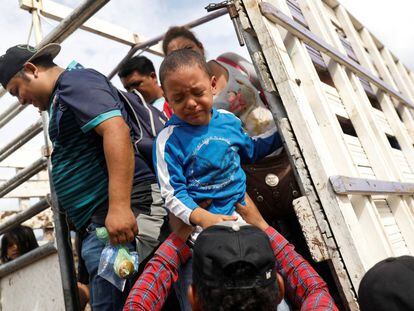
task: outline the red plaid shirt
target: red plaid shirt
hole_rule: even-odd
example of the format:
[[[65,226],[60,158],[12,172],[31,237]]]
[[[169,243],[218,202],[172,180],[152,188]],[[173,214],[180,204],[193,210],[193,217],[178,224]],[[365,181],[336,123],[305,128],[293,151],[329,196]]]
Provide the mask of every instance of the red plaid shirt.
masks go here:
[[[289,244],[287,240],[274,229],[270,227],[265,231],[269,237],[276,259],[276,264],[277,270],[283,277],[285,284],[286,294],[289,299],[295,306],[301,310],[338,310],[328,291],[326,284],[315,271],[294,249],[293,245]],[[164,243],[159,247],[154,256],[148,263],[144,271],[135,284],[129,295],[124,307],[124,311],[133,310],[160,310],[164,303],[169,293],[173,283],[178,279],[178,267],[187,261],[191,256],[190,248],[179,237],[172,233]]]

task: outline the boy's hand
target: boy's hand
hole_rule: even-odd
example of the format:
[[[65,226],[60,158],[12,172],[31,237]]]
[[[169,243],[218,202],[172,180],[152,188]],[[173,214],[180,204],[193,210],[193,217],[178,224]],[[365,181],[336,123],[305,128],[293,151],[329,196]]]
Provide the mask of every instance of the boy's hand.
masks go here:
[[[170,226],[173,232],[180,238],[184,241],[186,241],[190,235],[195,229],[196,228],[186,224],[180,219],[171,213],[169,215],[169,220]]]
[[[190,215],[190,222],[196,225],[200,226],[204,229],[223,221],[232,221],[237,220],[237,216],[232,216],[217,214],[213,214],[209,212],[204,209],[199,207],[194,210],[193,211]]]
[[[248,195],[246,192],[245,199],[246,204],[244,207],[241,203],[236,203],[236,210],[246,222],[252,225],[257,227],[262,230],[265,231],[269,226],[260,213],[255,204],[252,200]]]

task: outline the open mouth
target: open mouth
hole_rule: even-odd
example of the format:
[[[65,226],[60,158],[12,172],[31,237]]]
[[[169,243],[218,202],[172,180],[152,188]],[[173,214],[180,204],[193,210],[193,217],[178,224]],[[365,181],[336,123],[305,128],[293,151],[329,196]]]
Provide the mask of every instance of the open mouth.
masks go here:
[[[190,114],[189,113],[189,117],[194,119],[197,118],[202,115],[202,111],[201,110]]]

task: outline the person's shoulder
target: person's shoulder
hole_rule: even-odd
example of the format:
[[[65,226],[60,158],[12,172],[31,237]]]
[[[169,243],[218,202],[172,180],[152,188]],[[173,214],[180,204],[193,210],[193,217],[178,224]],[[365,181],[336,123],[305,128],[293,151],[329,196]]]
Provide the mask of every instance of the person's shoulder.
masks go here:
[[[158,134],[156,140],[158,145],[159,144],[166,144],[169,140],[178,138],[177,137],[177,135],[173,135],[176,133],[174,133],[179,126],[175,125],[169,125],[167,124]]]
[[[106,78],[104,75],[93,69],[85,68],[70,70],[64,72],[60,81],[60,85],[64,87],[69,86],[90,87],[92,83],[106,83]]]
[[[217,114],[217,118],[218,117],[220,121],[224,121],[231,122],[237,124],[241,124],[241,120],[234,114],[233,113],[223,109],[218,109],[216,110]]]

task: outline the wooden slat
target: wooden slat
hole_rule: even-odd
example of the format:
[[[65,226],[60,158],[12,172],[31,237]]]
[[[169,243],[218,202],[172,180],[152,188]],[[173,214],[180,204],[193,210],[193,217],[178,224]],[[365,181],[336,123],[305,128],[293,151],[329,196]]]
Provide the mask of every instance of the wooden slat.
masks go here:
[[[408,163],[406,158],[404,154],[401,150],[393,149],[392,150],[393,154],[395,158],[395,160],[399,166],[404,177],[404,181],[410,182],[414,182],[414,174],[409,164]]]
[[[400,120],[393,103],[389,96],[383,93],[378,98],[382,111],[387,122],[399,143],[406,158],[408,163],[411,163],[411,170],[414,171],[414,154],[413,141],[410,136],[406,126]],[[367,52],[361,38],[355,29],[345,9],[340,4],[336,9],[337,15],[343,26],[345,31],[357,53],[362,65],[368,68],[373,72],[377,72],[377,68],[374,65],[372,58],[375,56],[378,63],[382,63],[378,52],[373,56]],[[372,86],[374,94],[377,92],[377,87]],[[373,49],[372,45],[370,49]],[[404,106],[403,109],[407,109]]]
[[[359,178],[335,175],[330,177],[329,178],[334,190],[338,194],[350,194],[371,195],[382,194],[405,195],[414,195],[414,183],[404,183],[391,181],[387,181],[375,179],[371,179]]]
[[[358,138],[359,137],[350,136],[352,135],[343,134],[346,142],[351,153],[354,163],[359,166],[371,167],[371,165],[363,148]]]
[[[398,166],[395,162],[392,153],[390,144],[386,136],[381,130],[373,116],[371,105],[359,79],[355,75],[355,71],[349,74],[345,71],[342,63],[336,64],[331,61],[328,68],[337,89],[339,93],[357,134],[363,146],[375,174],[379,179],[386,180],[395,180],[399,181],[404,180],[404,176]],[[321,2],[316,0],[300,0],[299,3],[307,21],[310,29],[328,43],[333,45],[335,49],[339,49],[343,46],[331,22],[323,13],[323,6]],[[403,233],[406,238],[407,246],[414,251],[414,227],[413,216],[410,212],[408,202],[395,195],[389,202],[390,206]],[[367,79],[372,83],[381,88],[380,84],[376,83],[374,79]],[[330,60],[323,55],[325,62],[329,62]],[[336,62],[338,60],[332,57]]]
[[[388,134],[392,136],[395,136],[386,118],[385,114],[377,109],[372,109],[372,113],[376,116],[376,119],[380,128],[383,132]]]
[[[389,50],[385,47],[380,51],[380,52],[383,58],[383,59],[391,73],[398,87],[404,95],[412,100],[414,99],[414,95],[413,92],[414,90],[411,90],[407,84],[405,79],[401,75],[393,58]]]
[[[95,17],[92,17],[84,23],[80,28],[90,32],[118,42],[126,45],[133,46],[138,43],[146,41],[145,37],[137,33],[132,32],[124,28],[112,23],[110,23]],[[20,7],[30,12],[38,8],[45,17],[58,21],[60,21],[71,13],[72,9],[56,2],[47,0],[38,1],[24,0],[20,0]],[[147,51],[155,54],[159,56],[163,55],[162,51],[159,46],[148,48]]]
[[[414,84],[414,72],[410,71],[409,72],[407,68],[408,73],[409,77],[410,77],[413,84]]]
[[[326,84],[322,82],[321,81],[321,85],[324,90],[325,90],[327,99],[328,101],[331,106],[331,108],[335,114],[345,118],[348,118],[348,116],[341,100],[338,93],[335,88]]]
[[[263,14],[270,20],[281,25],[296,36],[297,36],[306,43],[312,46],[333,59],[340,64],[345,65],[348,69],[361,76],[373,83],[381,89],[396,98],[404,104],[413,109],[414,109],[414,103],[388,85],[383,81],[373,75],[357,63],[345,55],[345,52],[342,53],[316,36],[298,23],[293,20],[286,17],[286,15],[280,13],[279,11],[275,10],[273,6],[266,2],[260,3],[260,8]]]
[[[397,223],[396,224],[395,218],[386,200],[374,200],[375,205],[376,205],[380,215],[382,223],[384,227],[388,237],[391,243],[393,250],[395,256],[407,255],[411,254],[408,248],[404,238]]]
[[[408,89],[410,91],[411,97],[412,99],[414,96],[414,83],[409,76],[404,66],[401,62],[402,61],[397,61],[396,64],[397,70],[398,70]]]
[[[315,70],[306,51],[301,50],[301,45],[298,40],[291,40],[292,37],[283,37],[275,25],[264,19],[258,7],[261,3],[253,1],[243,1],[250,22],[246,24],[246,28],[253,26],[273,80],[280,94],[290,122],[295,130],[295,135],[303,155],[307,160],[307,167],[315,184],[321,185],[326,183],[327,177],[333,166],[332,156],[329,150],[338,146],[335,156],[340,158],[340,151],[347,153],[346,148],[340,140],[331,137],[333,144],[328,147],[329,141],[323,139],[325,131],[334,131],[335,135],[340,135],[340,127],[338,122],[332,118],[333,114],[330,111],[320,87],[315,88],[309,87],[309,92],[314,92],[314,97],[306,97],[296,81],[297,77],[304,78],[303,88],[314,85],[319,86],[315,76]],[[351,205],[346,197],[337,197],[327,188],[317,188],[319,198],[324,208],[324,213],[329,220],[332,230],[336,232],[335,239],[341,246],[341,255],[350,271],[349,276],[356,288],[364,270],[364,263],[361,258],[368,258],[357,254],[366,252],[365,248],[352,241],[364,241],[365,237],[361,235],[359,225],[356,221],[355,214]],[[338,274],[340,283],[347,287],[344,292],[350,305],[357,307],[349,289],[346,278]],[[298,64],[304,58],[302,70],[299,66],[293,66],[290,57],[294,57]],[[308,98],[312,98],[312,104],[319,105],[319,110],[312,111]],[[342,268],[336,260],[331,261],[339,274]],[[320,123],[315,120],[315,114],[328,117]],[[284,14],[289,12],[287,5],[284,1],[277,4],[285,4]],[[349,159],[344,162],[346,168],[349,164]],[[299,53],[300,57],[295,58],[294,53]],[[326,105],[321,106],[321,101]],[[322,124],[328,127],[320,126]]]
[[[397,114],[393,103],[389,96],[383,93],[378,99],[382,110],[381,117],[378,123],[381,124],[386,133],[396,137],[400,145],[406,159],[414,159],[414,153],[413,142],[405,125],[402,123]],[[359,59],[361,60],[361,64],[368,68],[373,72],[378,71],[371,58],[373,57],[368,54],[362,41],[361,38],[355,29],[345,9],[341,5],[336,8],[336,10],[338,17],[344,27],[344,31],[345,31],[355,49]],[[403,171],[404,178],[408,177],[405,172],[414,171],[414,161],[410,162],[407,162],[410,169],[404,172]],[[377,63],[381,66],[383,64],[378,51],[373,53]],[[377,50],[372,46],[373,42],[368,38],[367,38],[368,43],[370,43],[371,50]],[[372,110],[378,115],[381,113],[375,109]],[[374,93],[376,93],[377,88],[373,85]],[[389,82],[392,82],[392,77],[388,76]],[[369,37],[367,33],[365,33],[366,38]],[[411,181],[411,177],[406,181]],[[386,68],[382,67],[384,72]]]
[[[374,172],[370,166],[366,166],[358,165],[357,169],[361,177],[366,178],[375,179],[376,177]]]
[[[366,28],[362,28],[359,33],[361,39],[363,43],[367,48],[369,52],[370,58],[377,69],[381,77],[390,85],[395,89],[399,90],[382,57],[370,33]],[[412,139],[414,139],[414,119],[411,113],[408,108],[402,105],[398,105],[400,113],[402,117],[404,123]],[[344,9],[340,7],[339,11],[344,11]]]
[[[339,25],[339,22],[337,18],[335,13],[334,12],[331,7],[329,7],[325,2],[321,2],[323,3],[324,14],[325,12],[329,17],[332,22],[338,25]]]

